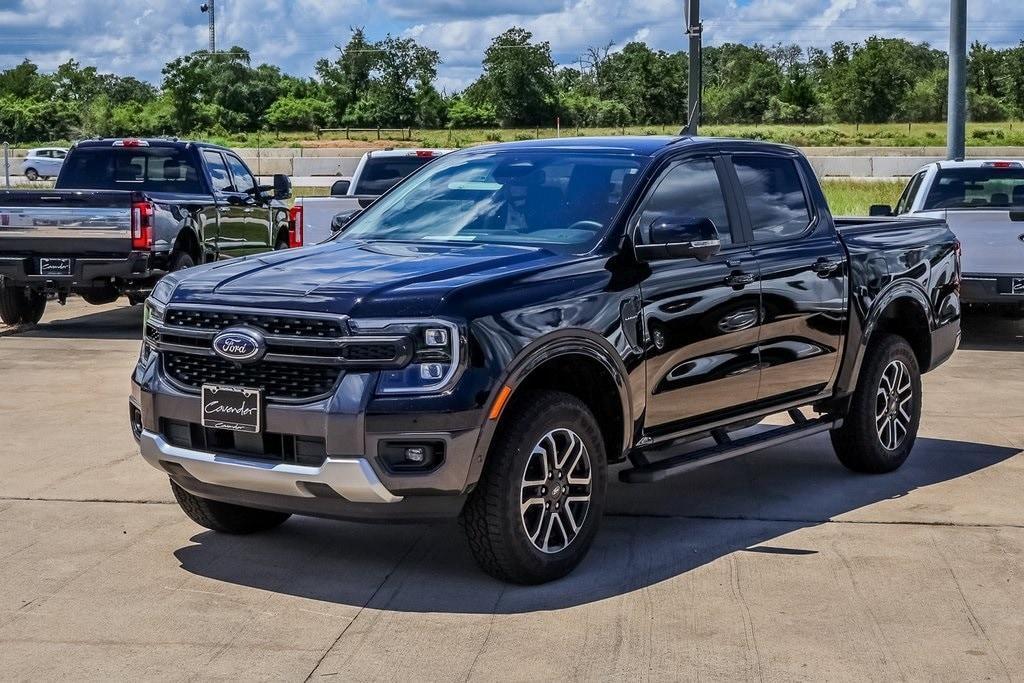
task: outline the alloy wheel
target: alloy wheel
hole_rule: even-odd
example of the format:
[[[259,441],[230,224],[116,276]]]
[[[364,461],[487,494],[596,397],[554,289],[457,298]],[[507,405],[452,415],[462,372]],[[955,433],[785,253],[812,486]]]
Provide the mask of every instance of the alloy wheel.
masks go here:
[[[564,550],[578,536],[590,508],[592,488],[592,472],[589,452],[580,436],[568,428],[557,428],[546,433],[533,448],[524,469],[521,487],[521,516],[524,529],[532,544],[543,553],[552,554]]]
[[[913,398],[913,386],[909,370],[903,361],[897,359],[890,362],[883,371],[876,396],[875,420],[878,437],[881,444],[887,450],[896,450],[907,437],[911,424],[911,402]]]

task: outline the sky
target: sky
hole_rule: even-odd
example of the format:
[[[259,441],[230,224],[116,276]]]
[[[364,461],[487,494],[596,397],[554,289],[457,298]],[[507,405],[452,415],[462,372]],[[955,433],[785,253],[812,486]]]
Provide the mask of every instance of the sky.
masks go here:
[[[218,49],[238,44],[251,52],[255,63],[270,62],[295,75],[310,76],[317,58],[336,55],[335,45],[346,43],[351,27],[363,26],[372,40],[390,34],[413,38],[441,53],[438,84],[449,92],[465,87],[479,75],[481,57],[491,38],[515,24],[533,31],[536,40],[549,40],[556,63],[573,64],[588,47],[621,46],[632,40],[643,40],[655,48],[673,51],[685,48],[682,26],[683,0],[216,0]],[[207,47],[207,16],[198,9],[203,0],[0,0],[0,68],[7,68],[28,57],[48,71],[70,58],[105,72],[133,75],[159,85],[161,66],[177,56]],[[924,41],[946,49],[949,5],[946,0],[702,0],[706,44],[732,42],[773,44],[779,42],[826,47],[836,40],[857,41],[873,35]],[[969,0],[969,38],[1000,47],[1016,45],[1024,38],[1024,0]]]

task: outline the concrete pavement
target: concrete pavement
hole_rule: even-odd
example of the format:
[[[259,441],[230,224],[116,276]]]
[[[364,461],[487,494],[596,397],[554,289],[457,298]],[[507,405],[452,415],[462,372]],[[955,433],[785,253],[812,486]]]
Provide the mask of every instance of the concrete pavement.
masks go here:
[[[188,521],[173,503],[164,477],[141,462],[127,428],[127,382],[138,347],[141,310],[121,305],[90,307],[75,299],[66,308],[52,307],[39,327],[14,334],[0,326],[0,669],[5,679],[303,679],[341,676],[347,680],[474,679],[834,679],[1024,679],[1024,323],[997,318],[969,318],[963,347],[948,364],[926,377],[921,437],[909,462],[897,473],[878,477],[852,476],[836,462],[824,437],[705,468],[684,478],[647,486],[611,485],[609,512],[590,556],[569,579],[535,588],[506,586],[478,572],[456,526],[370,526],[297,518],[265,536],[229,537],[210,533]]]

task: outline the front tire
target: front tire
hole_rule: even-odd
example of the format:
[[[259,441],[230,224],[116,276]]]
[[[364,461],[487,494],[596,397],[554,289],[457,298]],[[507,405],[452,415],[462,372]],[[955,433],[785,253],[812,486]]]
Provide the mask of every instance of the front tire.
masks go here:
[[[480,567],[495,578],[519,584],[539,584],[565,576],[583,559],[595,537],[604,506],[607,469],[605,447],[596,419],[586,405],[572,394],[544,390],[510,406],[499,427],[480,481],[468,500],[462,518],[469,545]]]
[[[217,532],[240,535],[255,533],[269,530],[278,526],[289,518],[291,514],[246,507],[198,497],[171,481],[171,488],[178,504],[188,517],[201,526]]]
[[[0,319],[6,324],[12,326],[23,324],[33,325],[38,323],[44,313],[46,305],[46,297],[43,293],[32,291],[27,292],[11,285],[4,284],[0,286]]]
[[[886,334],[880,336],[871,343],[865,357],[858,383],[842,427],[831,432],[831,439],[838,458],[843,465],[855,472],[878,474],[896,470],[905,462],[913,447],[919,427],[922,401],[920,371],[915,354],[905,339],[895,335]]]

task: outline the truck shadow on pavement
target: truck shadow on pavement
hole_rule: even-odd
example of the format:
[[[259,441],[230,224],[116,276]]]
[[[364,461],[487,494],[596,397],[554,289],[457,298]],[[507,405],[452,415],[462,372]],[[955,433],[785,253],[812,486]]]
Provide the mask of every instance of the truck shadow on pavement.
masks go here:
[[[966,350],[1005,351],[1024,351],[1024,319],[1002,316],[986,313],[969,311],[964,313],[961,323],[962,338],[959,349]]]
[[[1013,457],[1018,449],[965,442],[919,438],[914,453],[902,469],[889,475],[869,476],[850,474],[833,457],[828,439],[819,438],[707,467],[680,478],[650,485],[610,484],[606,516],[592,550],[572,575],[547,585],[527,587],[502,584],[478,571],[456,522],[416,526],[363,525],[295,517],[270,534],[238,538],[204,531],[174,553],[184,570],[206,578],[316,600],[389,611],[481,614],[520,613],[567,608],[624,595],[683,574],[735,551],[772,553],[784,562],[800,562],[818,549],[793,547],[782,537],[793,531],[822,524],[841,515],[878,503],[869,520],[862,514],[845,522],[956,524],[958,515],[948,496],[922,496],[915,506],[899,499],[918,489],[964,477]]]
[[[3,328],[5,334],[15,335],[20,338],[79,339],[94,339],[141,340],[142,327],[143,305],[132,306],[125,304],[114,307],[107,306],[73,317],[50,319],[52,315],[60,316],[64,311],[53,301],[49,305],[55,309],[52,313],[48,312],[46,319],[37,325],[19,328]]]

